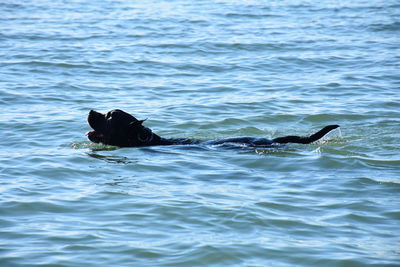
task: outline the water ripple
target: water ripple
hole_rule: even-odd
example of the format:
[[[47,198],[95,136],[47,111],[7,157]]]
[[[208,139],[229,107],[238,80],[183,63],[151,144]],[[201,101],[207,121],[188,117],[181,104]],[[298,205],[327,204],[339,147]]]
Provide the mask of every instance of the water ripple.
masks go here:
[[[399,266],[398,232],[399,206],[399,159],[398,155],[399,121],[398,17],[400,5],[395,1],[355,1],[339,2],[273,1],[267,4],[257,1],[234,2],[224,1],[108,1],[101,3],[78,1],[41,0],[22,3],[5,2],[1,4],[0,32],[0,104],[3,109],[0,124],[2,131],[0,156],[1,266],[133,266]],[[85,120],[89,109],[104,111],[121,108],[146,121],[146,125],[163,137],[195,138],[205,140],[238,136],[252,136],[270,138],[286,135],[308,135],[328,124],[340,124],[342,129],[311,145],[289,144],[285,146],[257,149],[241,146],[169,146],[138,148],[121,148],[90,143],[83,134],[91,129]]]

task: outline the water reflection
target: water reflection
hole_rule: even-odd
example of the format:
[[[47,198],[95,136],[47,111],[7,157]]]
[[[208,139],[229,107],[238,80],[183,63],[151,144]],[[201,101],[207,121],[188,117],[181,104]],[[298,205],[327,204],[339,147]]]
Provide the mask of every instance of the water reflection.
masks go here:
[[[89,156],[93,158],[98,159],[105,161],[109,163],[128,164],[138,162],[123,156],[107,155],[103,155],[96,153],[85,153]]]

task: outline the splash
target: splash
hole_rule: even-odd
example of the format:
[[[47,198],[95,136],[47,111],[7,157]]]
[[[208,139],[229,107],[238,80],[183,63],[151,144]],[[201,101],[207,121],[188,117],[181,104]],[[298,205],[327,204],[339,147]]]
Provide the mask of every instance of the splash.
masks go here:
[[[114,146],[99,144],[87,142],[71,142],[70,145],[71,148],[76,150],[83,149],[89,149],[93,151],[110,151],[118,149],[118,147]]]
[[[314,144],[320,145],[328,143],[339,143],[343,141],[343,136],[341,131],[341,127],[339,127],[334,130],[326,134],[325,136],[313,143]]]

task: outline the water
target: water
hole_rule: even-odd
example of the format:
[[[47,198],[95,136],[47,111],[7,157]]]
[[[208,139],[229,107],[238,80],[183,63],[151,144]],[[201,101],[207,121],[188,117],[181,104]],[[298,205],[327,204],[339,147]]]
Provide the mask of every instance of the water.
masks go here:
[[[1,107],[0,266],[400,266],[400,156],[399,152],[400,84],[400,5],[398,1],[192,1],[8,1],[0,2],[0,103]],[[307,135],[329,124],[341,124],[341,135],[337,130],[316,144],[265,149],[177,146],[138,148],[117,148],[90,143],[83,134],[90,129],[85,121],[89,109],[105,111],[113,108],[123,109],[142,119],[148,118],[145,124],[160,136],[207,139],[239,136],[274,137],[288,134]]]

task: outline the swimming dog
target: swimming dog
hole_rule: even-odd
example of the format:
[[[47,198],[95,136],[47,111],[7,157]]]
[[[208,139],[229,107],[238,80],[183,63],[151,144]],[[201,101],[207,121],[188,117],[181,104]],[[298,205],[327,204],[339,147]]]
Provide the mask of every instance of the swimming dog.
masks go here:
[[[176,138],[163,138],[154,133],[148,128],[143,126],[144,120],[139,120],[130,114],[118,109],[114,109],[105,114],[92,110],[88,113],[88,123],[93,130],[87,133],[88,139],[95,143],[99,143],[121,147],[137,147],[161,145],[174,145],[197,144],[213,145],[230,144],[242,144],[253,147],[268,147],[281,144],[292,143],[308,144],[318,140],[332,130],[338,128],[340,125],[329,125],[323,128],[319,131],[309,136],[290,136],[278,137],[273,139],[249,137],[238,137],[203,141],[194,139]]]

